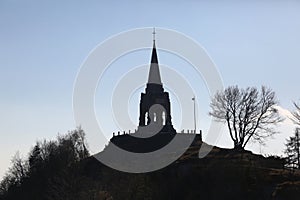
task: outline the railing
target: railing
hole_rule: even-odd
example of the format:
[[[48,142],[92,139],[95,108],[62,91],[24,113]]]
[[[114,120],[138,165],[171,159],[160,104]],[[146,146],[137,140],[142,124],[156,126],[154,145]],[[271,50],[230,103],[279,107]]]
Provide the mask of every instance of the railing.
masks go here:
[[[113,132],[113,137],[123,135],[129,135],[133,134],[137,132],[137,129],[133,130],[135,131],[128,130],[128,132],[124,131],[121,131]],[[202,130],[199,130],[199,132],[196,132],[196,130],[188,129],[184,130],[184,129],[180,132],[177,133],[184,134],[200,134],[202,137]]]

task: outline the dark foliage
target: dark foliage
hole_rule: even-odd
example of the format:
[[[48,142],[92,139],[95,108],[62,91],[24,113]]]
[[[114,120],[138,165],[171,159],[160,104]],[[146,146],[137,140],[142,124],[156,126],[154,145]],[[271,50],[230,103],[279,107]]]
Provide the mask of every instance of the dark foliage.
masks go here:
[[[300,169],[300,132],[299,128],[296,128],[294,136],[289,137],[288,141],[287,139],[285,154],[287,155],[286,160],[286,167],[293,169]]]
[[[202,142],[198,139],[177,161],[165,168],[154,172],[141,174],[131,174],[117,171],[102,164],[93,157],[89,157],[84,142],[84,134],[82,130],[78,129],[64,136],[60,136],[56,141],[50,141],[38,142],[31,151],[28,159],[23,160],[17,155],[13,160],[13,165],[8,173],[1,183],[0,200],[17,200],[21,199],[30,200],[113,200],[153,199],[158,200],[175,199],[286,199],[290,194],[299,195],[299,186],[300,174],[297,170],[291,175],[288,170],[283,169],[282,159],[275,157],[266,158],[260,155],[255,155],[248,151],[237,151],[215,147],[204,159],[198,159],[198,151]]]
[[[49,141],[37,142],[30,153],[28,159],[22,160],[17,154],[12,161],[12,166],[0,184],[0,199],[29,199],[33,200],[38,199],[77,199],[76,187],[72,187],[78,182],[84,182],[80,177],[76,175],[77,171],[77,167],[75,164],[81,160],[88,157],[89,153],[86,147],[84,140],[85,136],[84,132],[80,127],[75,130],[70,132],[64,136],[58,136],[56,141]]]

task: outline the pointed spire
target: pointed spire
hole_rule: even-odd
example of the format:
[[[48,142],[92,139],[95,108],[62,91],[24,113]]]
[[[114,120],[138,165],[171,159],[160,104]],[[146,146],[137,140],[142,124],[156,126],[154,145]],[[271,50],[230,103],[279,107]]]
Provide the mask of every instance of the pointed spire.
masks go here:
[[[155,40],[153,42],[152,56],[151,59],[151,64],[154,63],[158,64],[158,61],[156,49]]]
[[[149,72],[148,83],[157,84],[162,85],[161,80],[159,68],[157,55],[155,41],[155,30],[154,28],[153,35],[153,46],[151,59],[151,63]]]

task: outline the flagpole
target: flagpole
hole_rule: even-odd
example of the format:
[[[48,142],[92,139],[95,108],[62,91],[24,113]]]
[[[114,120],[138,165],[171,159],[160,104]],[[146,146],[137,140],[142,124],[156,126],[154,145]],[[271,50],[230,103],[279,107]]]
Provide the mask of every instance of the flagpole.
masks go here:
[[[196,134],[196,110],[195,99],[195,95],[192,99],[194,103],[194,130]]]

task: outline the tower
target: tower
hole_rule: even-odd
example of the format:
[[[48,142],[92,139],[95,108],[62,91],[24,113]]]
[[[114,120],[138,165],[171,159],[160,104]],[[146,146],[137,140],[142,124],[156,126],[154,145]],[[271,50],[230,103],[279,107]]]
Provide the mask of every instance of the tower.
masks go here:
[[[138,129],[132,134],[115,135],[111,138],[111,142],[122,149],[132,152],[139,153],[147,153],[156,151],[164,147],[172,141],[174,137],[180,137],[180,139],[175,142],[179,149],[186,148],[180,145],[192,142],[195,144],[197,142],[192,134],[177,133],[172,124],[171,107],[169,93],[164,90],[163,84],[161,79],[155,39],[154,37],[148,79],[146,85],[145,92],[141,93],[139,108],[139,122]],[[201,134],[196,137],[201,139]],[[170,156],[168,154],[164,156]]]
[[[146,127],[150,125],[156,125],[161,127],[160,133],[176,133],[176,130],[173,128],[171,114],[171,107],[170,102],[169,93],[164,91],[163,85],[161,79],[158,61],[155,39],[153,41],[153,45],[149,73],[148,77],[148,81],[146,85],[145,93],[141,94],[140,106],[139,127]]]

